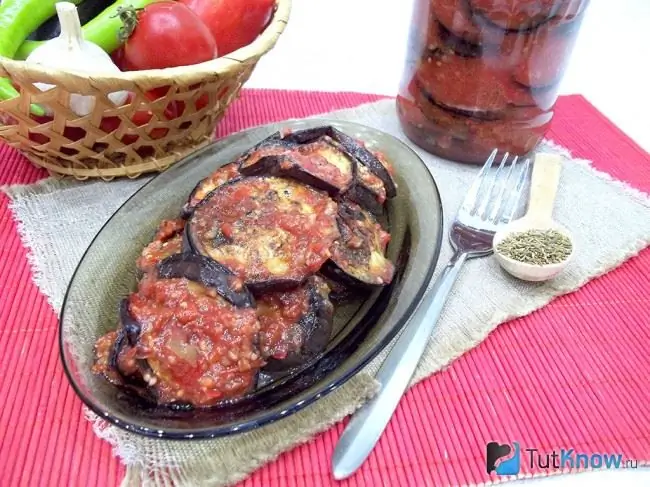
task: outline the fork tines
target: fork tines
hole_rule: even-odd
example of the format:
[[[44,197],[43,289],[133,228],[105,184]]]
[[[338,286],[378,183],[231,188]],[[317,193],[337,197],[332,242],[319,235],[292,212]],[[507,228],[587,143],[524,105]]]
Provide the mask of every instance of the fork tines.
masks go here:
[[[468,193],[462,206],[462,210],[467,211],[470,216],[495,225],[511,220],[517,212],[521,195],[526,182],[531,159],[525,159],[523,163],[519,161],[519,155],[509,160],[509,153],[505,152],[499,164],[495,162],[498,151],[494,149],[483,166]]]

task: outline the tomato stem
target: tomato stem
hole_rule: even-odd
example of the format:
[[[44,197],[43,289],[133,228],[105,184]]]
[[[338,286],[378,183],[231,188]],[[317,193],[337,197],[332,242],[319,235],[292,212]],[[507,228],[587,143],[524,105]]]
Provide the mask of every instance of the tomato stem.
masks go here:
[[[144,9],[141,8],[137,9],[130,6],[126,7],[118,7],[117,12],[113,17],[119,17],[123,24],[118,33],[118,37],[121,43],[125,43],[132,34],[138,23],[138,13]]]

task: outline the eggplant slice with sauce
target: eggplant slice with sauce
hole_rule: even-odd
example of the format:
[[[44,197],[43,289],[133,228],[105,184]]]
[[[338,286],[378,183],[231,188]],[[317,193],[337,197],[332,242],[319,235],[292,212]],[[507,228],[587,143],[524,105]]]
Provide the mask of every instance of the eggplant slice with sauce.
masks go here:
[[[355,182],[356,162],[333,140],[327,135],[306,144],[299,144],[279,139],[272,139],[258,150],[246,155],[241,162],[239,169],[242,174],[249,176],[266,174],[290,177],[335,196],[346,192]]]
[[[365,147],[361,142],[331,126],[323,126],[291,132],[283,136],[281,140],[303,144],[312,142],[326,135],[337,142],[346,154],[352,158],[358,163],[364,165],[382,181],[385,187],[386,193],[388,198],[393,198],[396,194],[397,186],[387,167],[380,161],[376,155]]]
[[[323,266],[322,273],[328,277],[353,287],[363,288],[386,285],[391,282],[394,274],[394,265],[385,255],[386,249],[390,236],[370,213],[354,203],[348,202],[340,202],[337,220],[341,237],[332,246],[330,260]]]
[[[310,276],[303,286],[290,291],[266,293],[257,298],[257,312],[260,323],[260,350],[267,364],[262,371],[275,373],[306,364],[324,350],[329,341],[332,329],[334,307],[329,298],[330,289],[324,280],[317,276]]]
[[[199,398],[208,405],[211,395],[221,382],[231,380],[236,386],[238,379],[232,375],[240,374],[254,389],[262,362],[257,344],[259,328],[253,296],[239,279],[219,264],[204,256],[176,254],[161,261],[157,267],[157,275],[150,273],[141,281],[137,292],[120,302],[119,313],[120,327],[100,338],[96,343],[94,372],[102,374],[111,383],[133,393],[149,403],[168,406],[184,402],[184,397]],[[215,334],[211,324],[203,324],[201,313],[212,316],[212,312],[223,313],[224,321],[216,321],[228,332]],[[193,382],[173,370],[180,365],[206,379]],[[226,339],[234,342],[238,357],[230,357],[231,350],[220,342]],[[228,354],[230,365],[226,366],[223,357],[214,356],[216,349]],[[136,318],[143,313],[154,318],[141,320],[147,324],[144,328]],[[194,306],[188,321],[187,304],[198,299]],[[177,289],[187,290],[187,298],[177,296]],[[255,368],[241,369],[243,362]],[[217,394],[228,394],[228,387]],[[159,288],[160,283],[173,286]],[[181,322],[178,313],[185,315]],[[235,335],[241,331],[241,338]]]
[[[181,219],[163,220],[160,224],[151,242],[143,249],[136,262],[136,266],[139,271],[144,274],[155,270],[157,264],[165,258],[183,251],[184,229],[185,222]]]
[[[239,169],[239,164],[236,160],[219,168],[207,177],[201,180],[192,191],[187,201],[182,208],[181,215],[184,218],[189,218],[195,207],[213,191],[220,186],[241,176]]]
[[[364,165],[357,165],[357,176],[355,184],[349,190],[345,195],[346,199],[358,204],[375,215],[380,215],[383,213],[384,205],[387,197],[385,187],[382,181]]]
[[[151,381],[153,374],[147,362],[136,357],[136,347],[141,331],[141,326],[130,313],[128,299],[124,298],[119,305],[119,326],[117,330],[109,332],[98,339],[95,345],[95,363],[93,367],[93,371],[104,376],[109,383],[134,393],[138,396],[151,402],[155,402],[155,392],[148,389],[147,381]]]
[[[247,308],[255,306],[254,297],[239,278],[228,269],[219,263],[205,256],[197,254],[175,254],[161,261],[157,267],[159,277],[168,279],[183,278],[196,282],[208,288],[213,289],[222,297],[238,308]]]
[[[186,225],[187,242],[191,250],[219,262],[243,280],[252,291],[261,292],[266,289],[281,290],[297,286],[320,268],[330,255],[329,248],[339,235],[336,219],[337,205],[327,194],[293,180],[279,177],[264,176],[260,177],[249,177],[225,184],[213,192],[197,207]]]

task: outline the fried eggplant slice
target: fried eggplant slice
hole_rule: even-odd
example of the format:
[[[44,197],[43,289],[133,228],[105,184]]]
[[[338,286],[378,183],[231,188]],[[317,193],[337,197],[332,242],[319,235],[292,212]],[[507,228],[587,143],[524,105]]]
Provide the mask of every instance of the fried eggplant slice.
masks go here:
[[[370,171],[366,166],[358,165],[356,182],[345,195],[347,199],[358,204],[374,214],[379,215],[382,213],[384,204],[386,200],[386,191],[383,183],[380,178]]]
[[[151,370],[146,362],[137,358],[135,345],[131,345],[126,328],[121,327],[104,335],[97,340],[94,348],[95,354],[95,361],[92,367],[93,373],[103,376],[109,383],[134,393],[141,397],[151,401],[153,397],[147,386],[147,381],[152,379]]]
[[[207,288],[213,289],[221,296],[234,305],[241,308],[254,307],[255,303],[253,296],[243,284],[242,280],[221,264],[205,256],[197,254],[177,254],[169,257],[159,263],[157,267],[159,278],[184,278],[199,283]]]
[[[384,165],[379,161],[375,155],[364,146],[361,142],[331,126],[322,126],[283,134],[282,135],[283,140],[302,144],[311,142],[323,136],[328,136],[339,144],[342,149],[352,158],[358,163],[365,166],[382,180],[386,190],[387,197],[392,199],[396,194],[397,187],[393,178]]]
[[[182,244],[185,221],[181,219],[163,220],[160,224],[152,241],[143,250],[136,262],[136,267],[143,273],[151,272],[159,262],[169,256],[182,252]]]
[[[196,206],[199,203],[213,190],[229,181],[240,176],[238,162],[233,162],[221,167],[205,178],[198,183],[191,193],[187,201],[183,207],[181,215],[185,218],[189,217]]]
[[[333,306],[329,299],[330,288],[321,277],[311,276],[306,281],[304,285],[290,291],[265,293],[257,298],[257,313],[260,324],[260,349],[262,356],[267,363],[264,367],[265,371],[276,372],[306,364],[324,350],[329,341],[332,329]]]
[[[119,307],[119,316],[121,327],[124,331],[130,345],[135,346],[141,332],[141,326],[132,316],[129,309],[128,299],[125,298],[121,300]]]
[[[254,292],[260,292],[266,289],[286,289],[299,285],[310,275],[316,272],[330,256],[330,247],[339,235],[336,219],[337,205],[326,193],[287,178],[266,176],[262,177],[249,177],[221,186],[197,207],[187,224],[186,231],[189,244],[195,253],[210,257],[232,271]]]
[[[274,175],[287,176],[319,189],[325,190],[332,195],[338,195],[348,190],[353,183],[355,177],[356,163],[329,136],[325,136],[306,144],[299,144],[279,139],[275,144],[269,144],[252,153],[243,160],[239,169],[242,174],[250,176],[255,175]]]
[[[390,236],[370,213],[353,203],[347,202],[339,203],[338,223],[341,236],[333,245],[331,249],[332,256],[321,271],[329,277],[356,287],[381,286],[391,283],[394,273],[394,267],[391,261],[385,257],[385,252]]]
[[[330,290],[329,295],[329,300],[336,306],[356,299],[363,298],[366,294],[367,289],[361,289],[357,287],[352,287],[339,280],[331,278],[321,272],[315,275],[326,283]]]
[[[135,320],[143,324],[135,351],[135,358],[146,361],[151,370],[149,376],[144,378],[152,395],[156,397],[158,405],[187,404],[197,407],[212,406],[221,402],[241,397],[255,388],[259,368],[264,364],[257,345],[259,330],[259,323],[254,307],[237,307],[220,295],[214,288],[186,278],[161,278],[151,274],[140,281],[137,292],[132,293],[129,298],[129,309]]]
[[[110,383],[117,386],[122,386],[124,383],[123,378],[116,368],[116,357],[123,344],[125,338],[123,333],[118,330],[106,333],[99,338],[96,342],[94,348],[95,359],[92,368],[93,374],[101,375]]]

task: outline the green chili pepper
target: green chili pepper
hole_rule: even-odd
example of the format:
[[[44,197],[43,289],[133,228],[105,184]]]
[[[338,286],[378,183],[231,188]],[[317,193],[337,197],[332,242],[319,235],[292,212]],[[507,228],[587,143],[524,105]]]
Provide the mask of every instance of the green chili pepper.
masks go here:
[[[134,25],[125,25],[123,19],[126,16],[119,14],[126,10],[135,11],[159,0],[118,0],[93,19],[87,23],[82,27],[82,31],[84,39],[98,45],[108,53],[111,53],[123,44],[123,39],[121,35],[125,28],[132,31]],[[26,59],[33,50],[45,41],[39,41],[25,40],[20,46],[15,56],[16,59]],[[135,16],[132,16],[132,23],[136,22]]]
[[[0,56],[13,58],[20,46],[30,33],[56,13],[56,6],[57,0],[3,0],[0,4]],[[0,100],[8,100],[20,95],[7,78],[0,78]],[[31,112],[41,116],[45,114],[44,110],[39,105],[31,105]],[[76,5],[82,0],[71,0]]]

